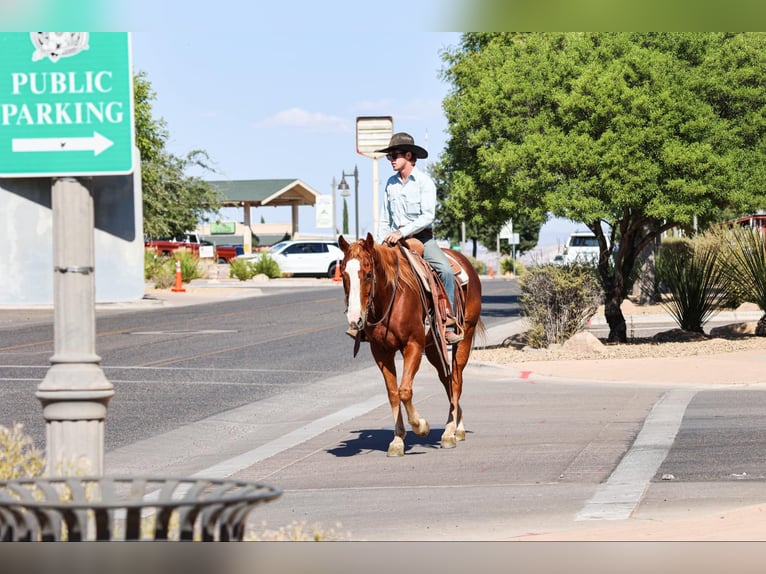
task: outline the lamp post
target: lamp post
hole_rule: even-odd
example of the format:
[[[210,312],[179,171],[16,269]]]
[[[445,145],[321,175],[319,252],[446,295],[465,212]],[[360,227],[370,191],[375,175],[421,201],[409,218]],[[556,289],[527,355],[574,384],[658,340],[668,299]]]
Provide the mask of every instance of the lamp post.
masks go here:
[[[336,180],[333,175],[331,187],[333,200],[332,203],[333,208],[332,223],[332,235],[334,236],[338,233],[337,224],[337,218],[336,189]]]
[[[348,173],[342,172],[342,178],[338,188],[343,196],[346,197],[349,195],[349,186],[346,181],[346,176],[351,177],[353,174],[354,180],[355,214],[355,235],[356,239],[359,239],[359,211],[358,196],[359,178],[357,165],[352,173]]]

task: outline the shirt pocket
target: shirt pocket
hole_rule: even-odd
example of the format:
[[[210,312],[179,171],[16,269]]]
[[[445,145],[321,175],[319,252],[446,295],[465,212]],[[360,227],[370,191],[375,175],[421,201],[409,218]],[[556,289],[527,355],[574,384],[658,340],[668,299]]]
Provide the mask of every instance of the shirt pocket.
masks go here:
[[[404,194],[403,198],[405,210],[407,215],[416,216],[422,214],[421,203],[419,194],[412,196],[415,194]]]

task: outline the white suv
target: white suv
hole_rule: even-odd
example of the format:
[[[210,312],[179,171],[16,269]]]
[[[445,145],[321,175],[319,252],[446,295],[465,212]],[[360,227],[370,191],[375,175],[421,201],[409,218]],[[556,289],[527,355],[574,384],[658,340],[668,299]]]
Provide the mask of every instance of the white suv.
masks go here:
[[[564,250],[564,264],[578,263],[585,264],[597,264],[599,259],[600,249],[597,237],[591,231],[585,232],[575,232],[570,235]]]
[[[263,253],[267,253],[278,265],[281,273],[288,275],[305,275],[334,278],[335,268],[344,257],[342,250],[338,247],[337,242],[329,240],[290,240],[277,243],[264,252],[258,252],[248,255],[241,255],[237,257],[256,261]]]

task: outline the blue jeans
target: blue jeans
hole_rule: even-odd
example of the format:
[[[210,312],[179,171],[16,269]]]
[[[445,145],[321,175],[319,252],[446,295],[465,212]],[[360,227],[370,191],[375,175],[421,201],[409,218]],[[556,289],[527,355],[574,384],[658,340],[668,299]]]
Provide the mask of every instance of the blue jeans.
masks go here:
[[[454,307],[455,280],[452,268],[446,256],[439,246],[435,239],[430,239],[424,243],[424,258],[437,272],[443,284],[447,294],[452,314],[456,315]]]

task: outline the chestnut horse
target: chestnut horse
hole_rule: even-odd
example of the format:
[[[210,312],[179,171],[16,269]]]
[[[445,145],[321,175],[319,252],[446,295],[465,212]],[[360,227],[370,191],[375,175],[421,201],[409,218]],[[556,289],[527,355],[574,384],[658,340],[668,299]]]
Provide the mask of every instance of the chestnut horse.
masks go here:
[[[465,431],[460,400],[463,383],[463,370],[468,361],[477,329],[483,333],[481,318],[481,288],[480,279],[468,259],[459,252],[444,251],[458,262],[469,278],[462,287],[463,297],[455,296],[455,302],[464,301],[464,309],[455,311],[456,317],[463,317],[464,338],[452,348],[451,369],[442,361],[433,328],[425,327],[432,301],[422,296],[417,277],[401,247],[377,244],[369,232],[367,237],[349,244],[341,234],[338,242],[345,255],[341,265],[343,285],[346,297],[348,324],[363,331],[377,365],[383,374],[394,421],[394,438],[388,448],[387,456],[403,456],[405,432],[401,404],[406,410],[408,421],[417,436],[427,436],[430,430],[428,422],[418,413],[413,402],[413,380],[420,366],[423,353],[436,368],[449,400],[449,409],[446,426],[440,440],[441,448],[455,448],[457,441],[465,440]],[[395,358],[398,351],[403,356],[403,370],[401,382],[397,382]]]

